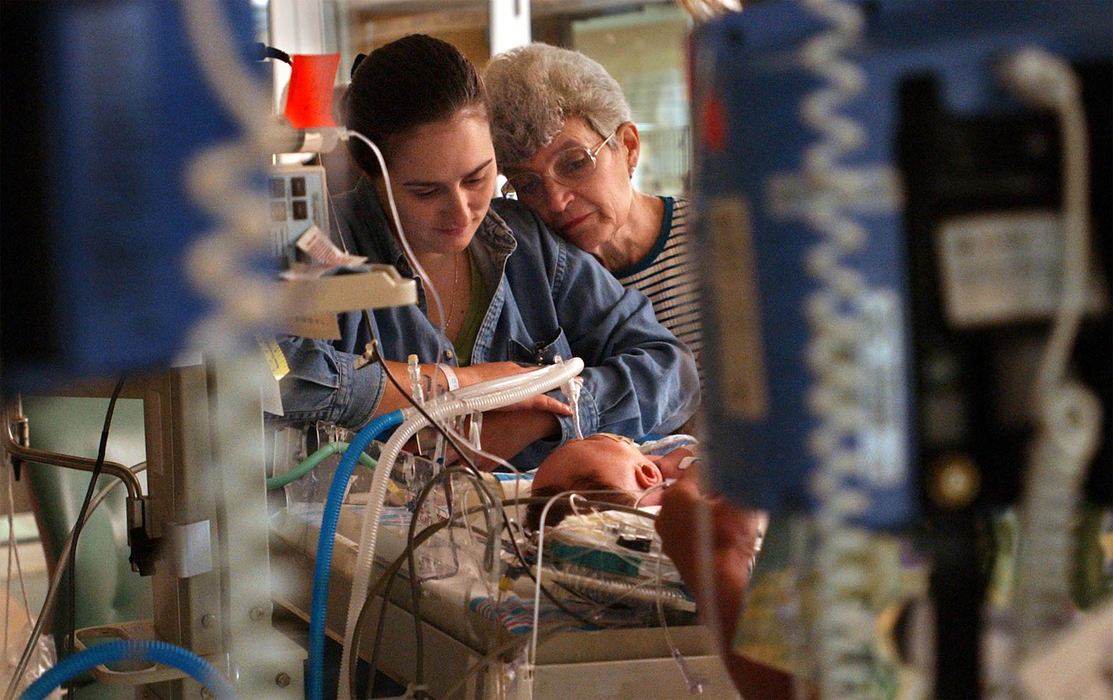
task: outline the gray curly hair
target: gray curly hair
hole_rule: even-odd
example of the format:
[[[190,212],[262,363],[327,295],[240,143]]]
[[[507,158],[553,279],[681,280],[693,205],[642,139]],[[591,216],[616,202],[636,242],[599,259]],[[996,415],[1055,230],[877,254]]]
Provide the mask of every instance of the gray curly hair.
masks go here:
[[[527,160],[540,149],[548,145],[569,118],[580,117],[602,136],[610,133],[623,123],[632,120],[630,107],[618,82],[596,61],[579,52],[538,42],[515,48],[492,57],[485,69],[484,78],[490,99],[492,136],[499,166],[514,166]]]

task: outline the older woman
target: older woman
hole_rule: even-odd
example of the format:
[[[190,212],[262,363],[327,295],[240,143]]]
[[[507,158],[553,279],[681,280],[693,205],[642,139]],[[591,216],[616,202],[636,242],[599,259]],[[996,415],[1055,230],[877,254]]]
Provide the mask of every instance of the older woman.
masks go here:
[[[687,229],[687,201],[643,193],[634,188],[632,177],[640,155],[640,137],[620,85],[599,63],[578,52],[537,42],[494,56],[483,75],[492,99],[492,132],[498,163],[507,180],[502,193],[519,199],[542,218],[555,233],[598,258],[625,286],[639,289],[651,299],[657,318],[699,357],[701,346],[696,272]]]
[[[348,144],[362,175],[355,189],[335,199],[335,220],[347,247],[378,263],[389,263],[411,277],[421,267],[419,304],[341,316],[342,338],[334,343],[287,336],[280,343],[291,372],[280,381],[286,418],[302,422],[326,421],[357,429],[374,416],[404,405],[404,397],[386,380],[385,371],[406,383],[407,356],[417,354],[421,373],[429,382],[469,384],[563,358],[581,357],[585,364],[578,404],[583,432],[609,431],[636,437],[674,429],[693,413],[700,397],[692,354],[657,321],[646,297],[621,286],[589,255],[544,232],[540,220],[518,202],[492,199],[496,175],[486,90],[472,63],[451,45],[428,36],[411,35],[374,50],[355,70],[347,99],[348,128],[380,145],[390,177],[388,184],[372,151],[357,138]],[[531,468],[576,433],[568,409],[550,395],[484,415],[483,448],[523,469]],[[387,365],[360,367],[359,354],[372,337],[378,338]],[[389,226],[381,205],[389,189],[396,203],[401,231]],[[441,302],[439,309],[429,302],[434,289]]]

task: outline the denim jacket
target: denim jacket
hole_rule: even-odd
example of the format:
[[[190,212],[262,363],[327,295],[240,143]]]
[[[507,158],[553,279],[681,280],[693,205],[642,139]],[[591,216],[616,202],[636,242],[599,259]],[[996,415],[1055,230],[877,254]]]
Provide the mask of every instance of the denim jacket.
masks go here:
[[[532,212],[515,201],[495,199],[469,247],[493,294],[472,350],[472,363],[507,361],[547,365],[557,358],[581,357],[585,364],[579,409],[583,435],[606,430],[634,438],[673,431],[695,412],[699,401],[699,383],[692,353],[656,320],[650,301],[640,292],[626,289],[590,255],[552,235]],[[371,310],[372,329],[365,326],[359,312],[340,314],[341,340],[332,342],[287,336],[278,339],[291,371],[280,382],[285,419],[301,423],[327,421],[357,430],[374,417],[387,380],[376,363],[355,371],[353,362],[374,334],[386,359],[404,362],[412,352],[424,363],[457,364],[450,340],[425,316],[426,296],[418,279],[418,305]],[[369,262],[393,264],[403,276],[416,277],[391,233],[369,182],[363,177],[355,189],[336,198],[333,216],[348,250],[368,257]],[[521,470],[536,467],[551,451],[575,435],[571,417],[557,416],[562,428],[558,439],[536,441],[511,461]]]

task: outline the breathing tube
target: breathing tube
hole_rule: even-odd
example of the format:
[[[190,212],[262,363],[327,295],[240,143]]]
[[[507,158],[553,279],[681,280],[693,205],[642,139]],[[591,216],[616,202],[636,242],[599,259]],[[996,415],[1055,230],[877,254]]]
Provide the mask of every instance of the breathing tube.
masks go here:
[[[386,430],[402,423],[404,415],[402,411],[395,411],[376,418],[356,434],[344,452],[333,478],[324,509],[316,554],[310,622],[308,661],[306,679],[306,695],[312,700],[318,700],[323,697],[324,636],[328,587],[333,546],[342,503],[349,480],[356,464],[364,450],[373,440]],[[374,480],[378,484],[381,474],[389,472],[389,467],[385,470],[376,468]]]
[[[20,700],[42,700],[63,683],[77,675],[100,665],[129,660],[144,660],[171,666],[184,672],[211,691],[217,698],[228,699],[236,697],[234,689],[224,676],[214,667],[201,657],[186,649],[158,640],[119,640],[93,646],[66,658],[41,676],[29,686]]]
[[[461,415],[491,410],[510,405],[559,387],[578,376],[585,365],[580,357],[572,359],[535,370],[481,382],[439,395],[422,406],[433,421],[445,420]],[[405,409],[406,419],[381,449],[365,512],[346,620],[341,669],[348,668],[359,609],[368,592],[379,523],[388,480],[398,454],[411,437],[429,424],[426,418],[414,409]],[[347,674],[340,673],[339,697],[350,696]],[[319,567],[322,560],[319,545],[317,562]]]

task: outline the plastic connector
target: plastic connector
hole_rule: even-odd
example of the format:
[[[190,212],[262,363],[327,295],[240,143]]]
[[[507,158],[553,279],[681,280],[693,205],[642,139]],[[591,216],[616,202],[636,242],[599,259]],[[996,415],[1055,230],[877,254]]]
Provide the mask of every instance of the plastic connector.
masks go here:
[[[425,402],[425,396],[421,383],[420,366],[416,354],[410,354],[407,359],[408,365],[408,374],[410,382],[411,396],[418,405]]]
[[[575,436],[578,440],[583,438],[578,402],[583,381],[581,377],[576,376],[570,379],[561,387],[562,392],[569,401],[569,405],[572,410],[572,416]]]

